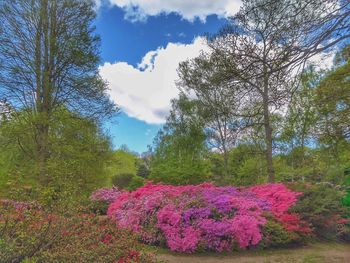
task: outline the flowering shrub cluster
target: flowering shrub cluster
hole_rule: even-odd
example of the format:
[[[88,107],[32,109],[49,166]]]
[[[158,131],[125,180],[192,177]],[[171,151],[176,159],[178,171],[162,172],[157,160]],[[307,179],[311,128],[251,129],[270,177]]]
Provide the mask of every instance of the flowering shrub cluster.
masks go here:
[[[108,207],[116,198],[118,198],[121,193],[121,192],[117,187],[113,187],[111,188],[102,188],[95,191],[90,195],[90,202],[89,202],[87,207],[89,211],[95,214],[104,215],[106,215]]]
[[[69,215],[63,215],[54,213],[47,211],[43,208],[39,209],[33,207],[17,206],[17,202],[0,202],[0,262],[76,262],[127,263],[136,262],[149,263],[156,262],[155,256],[147,252],[145,246],[139,243],[137,235],[125,230],[116,228],[114,223],[106,218],[102,219],[92,214],[84,214],[80,213]]]
[[[304,195],[300,192],[295,192],[288,189],[285,185],[281,184],[267,184],[249,188],[249,190],[257,195],[257,197],[268,202],[271,206],[271,211],[276,219],[284,226],[286,230],[307,233],[312,232],[307,222],[301,220],[299,215],[295,213],[290,213],[289,210],[298,200],[299,196]]]
[[[109,206],[108,216],[114,219],[119,227],[130,229],[140,234],[144,242],[152,244],[160,244],[165,243],[172,251],[187,252],[191,253],[199,250],[230,251],[237,245],[241,248],[246,248],[258,245],[263,238],[263,228],[271,217],[282,225],[286,231],[302,232],[306,233],[310,232],[307,224],[300,219],[297,214],[290,213],[288,209],[295,204],[300,193],[290,190],[282,184],[272,184],[240,189],[231,187],[217,187],[209,183],[199,185],[173,186],[159,184],[155,185],[150,183],[132,192],[124,192]]]
[[[97,190],[91,194],[90,199],[94,201],[100,201],[108,203],[108,204],[113,202],[120,194],[121,193],[116,186],[111,188],[102,188]]]

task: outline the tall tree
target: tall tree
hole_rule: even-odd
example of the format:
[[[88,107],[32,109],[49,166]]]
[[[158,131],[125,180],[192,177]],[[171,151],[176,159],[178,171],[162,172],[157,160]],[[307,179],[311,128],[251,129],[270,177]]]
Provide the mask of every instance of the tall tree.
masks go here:
[[[224,173],[227,177],[229,173],[229,151],[236,145],[239,133],[244,127],[242,121],[239,117],[239,109],[240,103],[238,95],[239,83],[229,80],[225,75],[225,70],[220,67],[220,59],[213,54],[207,54],[203,53],[198,57],[181,63],[178,70],[179,78],[178,85],[181,91],[185,92],[188,98],[195,94],[194,100],[201,109],[198,113],[203,116],[196,116],[203,119],[205,129],[207,136],[207,142],[212,149],[220,152],[224,158]]]
[[[319,118],[317,124],[318,138],[323,144],[328,146],[333,149],[333,154],[336,158],[338,155],[338,148],[343,142],[350,141],[350,66],[349,45],[337,56],[337,66],[333,71],[329,72],[316,88],[315,92],[316,92],[315,96],[316,106],[319,114]]]
[[[0,98],[6,98],[17,110],[26,111],[28,118],[28,125],[33,128],[33,138],[36,148],[33,154],[39,167],[40,177],[44,182],[48,176],[46,172],[47,161],[51,153],[49,137],[52,115],[63,107],[85,116],[96,118],[115,112],[116,108],[106,95],[107,86],[98,74],[99,49],[99,37],[95,35],[92,23],[95,17],[93,0],[5,0],[0,2],[0,94]]]
[[[261,116],[257,119],[263,123],[265,133],[266,155],[268,174],[270,183],[275,180],[275,173],[272,160],[273,154],[273,132],[271,118],[271,114],[276,111],[280,111],[285,104],[290,100],[297,74],[301,71],[306,60],[316,54],[325,50],[350,36],[349,26],[350,22],[350,5],[349,1],[325,0],[245,0],[240,11],[232,20],[232,24],[224,30],[209,43],[212,50],[222,57],[222,67],[227,68],[228,76],[239,80],[245,87],[245,93],[246,115],[251,116]]]

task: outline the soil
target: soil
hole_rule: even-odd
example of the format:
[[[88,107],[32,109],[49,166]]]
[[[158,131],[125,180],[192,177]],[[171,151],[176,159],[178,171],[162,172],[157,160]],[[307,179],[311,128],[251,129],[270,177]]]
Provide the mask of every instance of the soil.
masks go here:
[[[328,243],[318,243],[299,248],[285,249],[278,249],[262,251],[250,251],[238,252],[228,255],[220,255],[212,253],[189,255],[180,254],[163,251],[159,252],[159,259],[165,262],[172,263],[271,263],[346,263],[350,263],[350,244]]]

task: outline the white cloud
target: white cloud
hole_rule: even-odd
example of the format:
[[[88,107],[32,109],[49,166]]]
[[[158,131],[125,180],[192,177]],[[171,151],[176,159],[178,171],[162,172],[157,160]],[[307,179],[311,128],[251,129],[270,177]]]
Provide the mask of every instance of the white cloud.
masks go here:
[[[163,13],[165,14],[176,13],[186,20],[192,21],[198,18],[202,21],[205,21],[206,17],[214,14],[223,17],[227,17],[235,14],[241,5],[241,0],[108,0],[110,4],[122,8],[125,12],[125,18],[131,21],[145,21],[148,16],[156,16]]]
[[[334,65],[334,61],[337,50],[332,51],[327,53],[321,53],[317,54],[310,58],[310,59],[307,64],[311,64],[315,65],[318,70],[330,70]]]
[[[178,90],[174,82],[178,79],[177,69],[180,62],[199,56],[201,50],[206,49],[204,38],[196,38],[192,44],[169,43],[165,48],[161,47],[155,51],[151,51],[147,53],[137,67],[130,65],[125,62],[107,63],[100,67],[100,74],[110,84],[110,96],[122,109],[128,115],[151,124],[159,124],[164,123],[166,117],[169,112],[171,99],[178,97]]]

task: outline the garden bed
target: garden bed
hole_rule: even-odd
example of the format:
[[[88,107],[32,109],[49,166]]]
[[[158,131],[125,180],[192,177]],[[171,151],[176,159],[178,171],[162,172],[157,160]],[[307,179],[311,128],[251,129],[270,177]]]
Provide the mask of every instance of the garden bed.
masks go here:
[[[174,186],[150,183],[132,192],[121,192],[108,209],[108,216],[114,220],[118,227],[131,230],[139,235],[142,242],[152,245],[169,248],[171,251],[189,253],[208,251],[223,252],[250,249],[278,248],[305,244],[313,240],[321,239],[349,241],[349,220],[345,218],[349,211],[341,203],[342,196],[338,190],[330,188],[326,185],[300,185],[268,184],[242,188],[228,187],[218,187],[209,183],[198,185]]]

